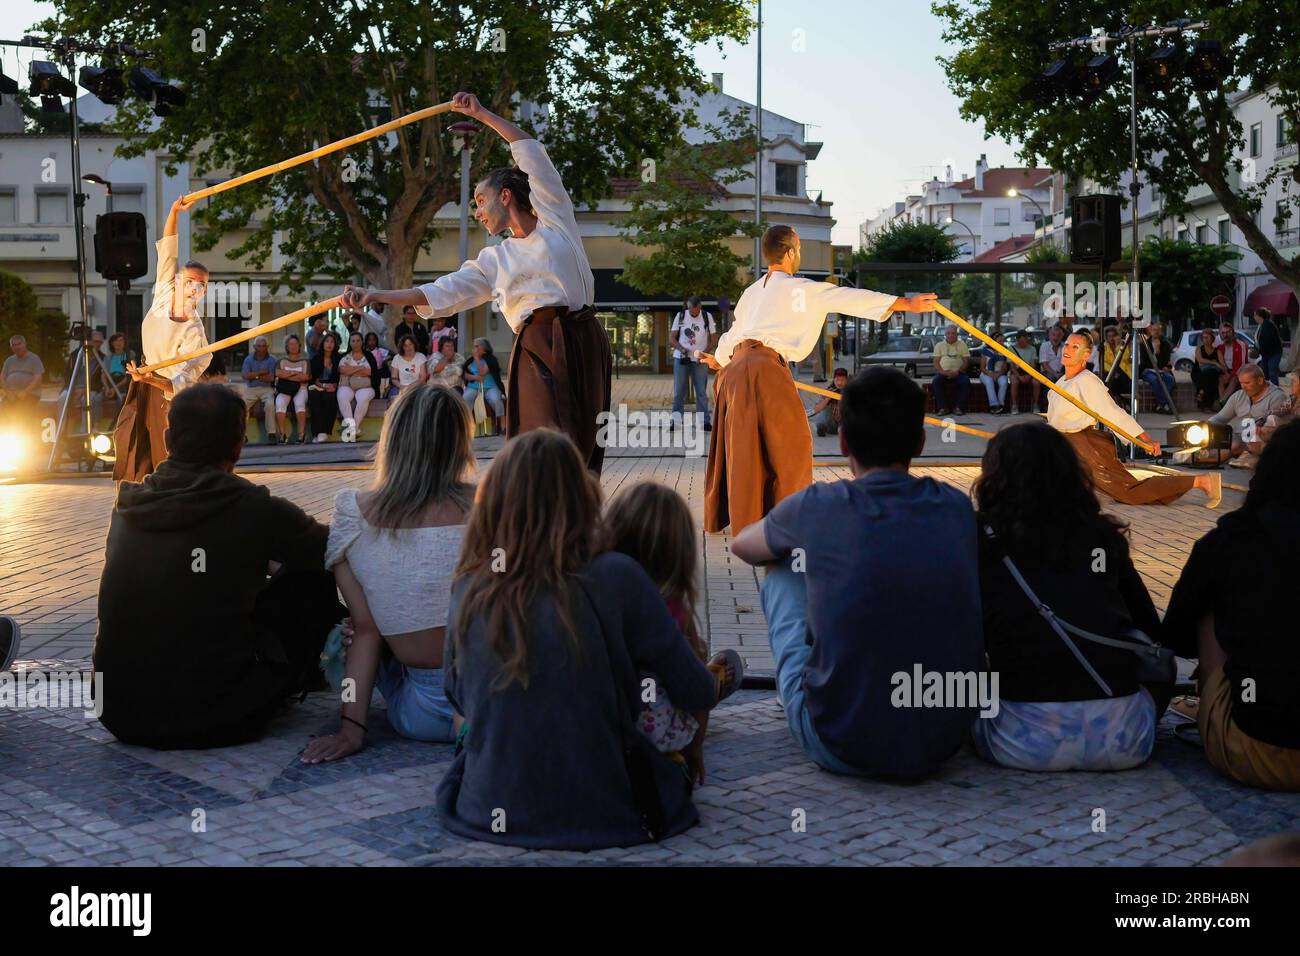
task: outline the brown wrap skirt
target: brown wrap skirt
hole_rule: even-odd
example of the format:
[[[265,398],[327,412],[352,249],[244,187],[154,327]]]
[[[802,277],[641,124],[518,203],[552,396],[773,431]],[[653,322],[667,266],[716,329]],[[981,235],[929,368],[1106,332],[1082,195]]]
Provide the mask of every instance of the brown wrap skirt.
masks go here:
[[[716,375],[715,409],[706,474],[704,530],[718,533],[730,525],[733,537],[748,525],[761,520],[780,500],[812,484],[812,440],[807,414],[795,388],[789,368],[778,353],[754,339],[746,339],[736,346],[729,363]]]
[[[168,455],[164,437],[167,426],[168,403],[161,390],[132,380],[116,422],[113,435],[115,454],[113,477],[115,481],[140,481],[154,470]]]
[[[1121,503],[1135,505],[1155,503],[1171,504],[1194,487],[1193,476],[1171,476],[1159,475],[1141,479],[1129,472],[1119,460],[1114,441],[1110,434],[1094,428],[1086,428],[1079,431],[1063,433],[1093,478],[1095,487]]]
[[[597,446],[598,415],[610,409],[612,365],[611,349],[607,333],[596,316],[593,306],[574,312],[565,307],[549,307],[534,311],[519,331],[510,355],[507,389],[507,439],[537,428],[550,427],[564,432],[575,442],[590,471],[600,475],[605,449]]]

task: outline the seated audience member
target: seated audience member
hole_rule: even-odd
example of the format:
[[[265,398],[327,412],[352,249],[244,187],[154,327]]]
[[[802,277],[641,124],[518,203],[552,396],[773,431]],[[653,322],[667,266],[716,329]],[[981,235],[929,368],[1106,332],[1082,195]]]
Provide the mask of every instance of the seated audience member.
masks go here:
[[[1021,408],[1020,393],[1022,389],[1033,389],[1030,406],[1031,411],[1038,408],[1043,384],[1019,366],[1012,366],[1009,371],[1011,403],[1012,410],[1019,412]],[[1031,334],[1025,329],[1017,333],[1016,342],[1013,348],[1017,355],[1030,366],[1037,369],[1038,365],[1039,350],[1033,346]]]
[[[391,356],[390,351],[381,345],[379,337],[375,332],[368,332],[364,338],[364,348],[369,351],[375,359],[376,363],[381,369],[381,375],[383,375],[382,369],[388,362]]]
[[[41,359],[28,348],[25,338],[21,335],[14,335],[8,340],[12,354],[5,359],[0,371],[0,405],[4,405],[6,414],[16,410],[35,415],[40,398],[45,372]]]
[[[357,331],[349,335],[349,351],[341,357],[339,366],[340,382],[337,392],[337,403],[343,423],[343,441],[355,441],[356,434],[360,429],[370,403],[375,397],[379,388],[379,369],[373,356],[364,349],[364,336]]]
[[[224,361],[220,353],[211,353],[211,360],[201,375],[199,381],[205,383],[222,385],[229,388],[234,393],[242,396],[238,389],[233,388],[230,384]]]
[[[402,309],[402,321],[393,329],[393,342],[400,348],[401,338],[409,334],[415,339],[417,351],[423,354],[429,354],[430,342],[430,334],[427,326],[419,317],[414,306],[407,306]]]
[[[1153,640],[1158,637],[1160,618],[1132,561],[1123,523],[1101,511],[1089,479],[1072,447],[1060,433],[1042,423],[1026,423],[1002,430],[989,443],[975,488],[980,532],[980,579],[984,637],[990,671],[999,674],[999,713],[974,721],[975,748],[984,758],[1011,768],[1036,771],[1129,769],[1145,762],[1152,752],[1159,715],[1172,692],[1172,685],[1156,689],[1160,701],[1137,683],[1135,653],[1071,637],[1105,687],[1093,678],[1021,589],[1002,559],[1008,556],[1038,598],[1068,624],[1101,636],[1133,642],[1126,632],[1135,627]]]
[[[405,335],[398,343],[398,351],[389,361],[391,376],[390,398],[409,388],[423,384],[427,378],[427,357],[416,350],[416,344],[413,336]]]
[[[1038,364],[1040,371],[1051,381],[1058,380],[1063,372],[1061,357],[1065,335],[1059,325],[1055,325],[1048,329],[1048,338],[1040,347],[1039,351]]]
[[[835,435],[839,432],[841,416],[840,400],[827,397],[823,397],[814,405],[812,420],[817,436],[822,437],[828,434]],[[833,375],[830,391],[841,394],[848,381],[848,374],[845,368],[835,368]]]
[[[442,340],[449,338],[455,343],[458,333],[457,327],[447,325],[447,318],[443,316],[435,316],[430,319],[431,327],[429,335],[429,354],[433,356],[439,353]]]
[[[1238,374],[1249,359],[1248,346],[1237,336],[1233,322],[1223,322],[1220,327],[1218,350],[1219,363],[1223,369],[1219,381],[1219,402],[1225,401],[1239,386]]]
[[[718,703],[739,687],[745,669],[738,653],[729,649],[708,658],[707,647],[697,632],[696,611],[699,543],[690,509],[678,493],[659,482],[645,481],[620,492],[606,509],[609,548],[635,559],[658,588],[686,643],[715,676],[718,684]],[[675,706],[667,691],[657,691],[649,701],[642,695],[637,729],[661,752],[678,755],[696,785],[704,783],[703,743],[708,721],[708,711],[690,712]],[[642,673],[642,682],[649,678],[657,687],[658,675]]]
[[[1287,394],[1280,387],[1269,382],[1259,366],[1245,363],[1238,371],[1239,389],[1231,393],[1218,412],[1209,419],[1213,423],[1230,425],[1234,433],[1230,451],[1233,457],[1229,465],[1248,468],[1255,464],[1248,445],[1258,440],[1258,432],[1269,416],[1286,412],[1290,405]]]
[[[1248,467],[1254,468],[1257,463],[1257,458],[1262,449],[1271,439],[1277,430],[1300,417],[1300,371],[1292,373],[1290,377],[1290,394],[1288,400],[1269,415],[1258,429],[1258,441],[1246,444],[1251,457]]]
[[[467,527],[450,610],[444,666],[447,697],[464,719],[463,746],[438,786],[438,811],[446,828],[469,838],[526,847],[581,850],[634,845],[681,833],[698,821],[687,774],[669,755],[658,752],[635,728],[642,691],[640,674],[649,672],[677,707],[692,713],[709,709],[717,698],[717,681],[685,641],[662,596],[641,566],[627,555],[601,551],[600,491],[572,441],[560,432],[540,428],[508,441],[485,476]]]
[[[331,331],[322,336],[315,356],[310,362],[310,382],[308,400],[308,409],[311,433],[315,436],[314,443],[326,442],[331,436],[339,414],[337,395],[340,378],[339,363],[341,355],[341,345],[338,335]]]
[[[1131,393],[1131,352],[1124,344],[1119,326],[1107,325],[1104,332],[1101,365],[1097,374],[1113,395],[1127,395]]]
[[[1199,700],[1197,719],[1207,759],[1221,774],[1248,785],[1273,790],[1300,791],[1300,714],[1291,695],[1300,678],[1300,643],[1296,641],[1295,609],[1288,598],[1295,583],[1293,561],[1276,559],[1293,555],[1300,535],[1300,428],[1295,422],[1278,429],[1261,453],[1243,507],[1224,516],[1195,546],[1173,591],[1163,626],[1163,642],[1180,656],[1198,659]],[[1235,573],[1225,587],[1226,569],[1248,569],[1248,573]]]
[[[1009,385],[1008,368],[1009,363],[1005,357],[991,346],[986,345],[979,351],[980,369],[980,381],[985,387],[990,413],[997,414],[1010,410],[1006,407],[1006,398]]]
[[[428,379],[431,384],[440,385],[451,388],[459,394],[463,392],[463,370],[464,359],[456,350],[454,338],[444,336],[440,342],[440,350],[430,357],[427,365]]]
[[[137,357],[134,351],[127,348],[126,333],[116,332],[108,338],[107,353],[104,359],[104,369],[112,385],[123,389],[122,395],[125,396],[125,388],[130,376],[126,370],[127,364],[136,361]],[[110,392],[116,394],[117,388],[106,389],[106,396]]]
[[[170,403],[165,442],[170,456],[141,482],[122,481],[111,517],[98,601],[99,626],[94,648],[94,669],[105,676],[101,723],[122,742],[163,749],[226,746],[255,740],[286,697],[316,686],[320,677],[317,664],[327,633],[342,616],[333,581],[323,565],[328,530],[292,503],[232,472],[244,445],[244,403],[228,387],[198,383],[178,393]]]
[[[903,704],[895,703],[902,680],[924,673],[977,675],[983,668],[975,517],[968,497],[948,484],[907,474],[910,461],[925,444],[923,391],[899,370],[875,366],[860,373],[844,390],[840,443],[855,478],[814,484],[782,501],[762,520],[745,528],[732,542],[732,554],[751,564],[769,564],[762,587],[762,600],[777,670],[778,693],[793,735],[806,754],[822,768],[840,773],[906,779],[930,774],[966,740],[979,703],[970,699],[965,706],[914,707],[912,693],[903,692]],[[943,601],[935,601],[935,581],[942,581]]]
[[[251,414],[260,402],[269,444],[275,444],[278,440],[274,383],[279,362],[277,358],[270,353],[268,339],[262,334],[253,339],[253,351],[244,358],[241,368],[242,384],[238,390],[246,405],[246,414]]]
[[[503,433],[505,425],[505,391],[500,367],[489,340],[485,338],[474,339],[472,355],[463,365],[463,376],[465,383],[464,399],[472,410],[478,397],[481,393],[494,421],[497,434]]]
[[[312,320],[305,336],[305,349],[309,360],[313,360],[320,349],[322,340],[328,329],[329,321],[327,316],[323,314],[317,314]]]
[[[309,764],[348,756],[364,747],[372,690],[377,687],[386,702],[388,723],[401,735],[421,741],[451,743],[455,738],[452,709],[444,692],[443,660],[452,572],[459,557],[474,490],[467,480],[474,470],[470,417],[461,399],[450,390],[434,387],[405,390],[387,410],[378,444],[375,483],[369,491],[341,489],[336,496],[325,562],[333,570],[354,630],[346,656],[346,677],[355,681],[356,697],[343,704],[339,732],[310,742],[302,759]]]
[[[1172,364],[1172,344],[1163,337],[1163,329],[1159,322],[1153,322],[1146,332],[1147,344],[1155,358],[1154,367],[1146,347],[1139,351],[1140,377],[1151,389],[1156,403],[1154,412],[1166,414],[1173,414],[1171,402],[1175,387],[1175,380]]]
[[[1219,392],[1220,378],[1225,372],[1220,356],[1216,335],[1213,329],[1202,329],[1200,340],[1195,351],[1195,366],[1192,373],[1193,383],[1197,391],[1197,406],[1201,411],[1209,410],[1216,402]]]
[[[288,442],[287,412],[291,403],[295,412],[299,444],[307,441],[306,429],[308,388],[310,380],[310,364],[302,351],[301,342],[297,335],[290,334],[284,341],[285,354],[278,362],[275,374],[275,406],[278,436],[281,444]]]
[[[959,340],[957,326],[949,324],[945,330],[945,338],[934,345],[933,362],[936,373],[931,381],[937,415],[948,414],[953,410],[948,398],[948,387],[956,388],[956,415],[963,415],[971,381],[966,372],[970,354],[968,346]]]

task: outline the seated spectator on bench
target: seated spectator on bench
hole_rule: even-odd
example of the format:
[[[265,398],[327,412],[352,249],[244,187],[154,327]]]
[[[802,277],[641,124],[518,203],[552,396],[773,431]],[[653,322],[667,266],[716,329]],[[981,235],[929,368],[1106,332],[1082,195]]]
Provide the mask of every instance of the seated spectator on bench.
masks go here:
[[[840,442],[854,479],[817,483],[781,501],[764,519],[745,528],[732,542],[732,554],[750,564],[769,564],[762,587],[762,601],[777,671],[778,693],[795,740],[821,768],[841,773],[910,780],[933,772],[967,740],[979,703],[946,701],[943,706],[919,706],[921,687],[900,691],[924,673],[978,676],[983,664],[975,517],[968,497],[948,484],[908,475],[909,461],[923,449],[925,400],[922,390],[899,370],[873,366],[851,380],[844,392]]]
[[[1043,375],[1054,382],[1060,378],[1063,373],[1062,353],[1065,333],[1059,324],[1049,328],[1047,340],[1039,347],[1038,366]]]
[[[1131,393],[1130,352],[1128,348],[1123,346],[1120,331],[1117,325],[1112,324],[1105,327],[1100,370],[1097,373],[1113,396],[1126,395]],[[1114,366],[1114,374],[1110,372]]]
[[[343,423],[343,441],[354,441],[364,419],[369,405],[379,391],[379,369],[374,356],[364,349],[364,336],[359,332],[352,332],[349,337],[349,351],[341,357],[339,366],[340,382],[337,392],[337,403]]]
[[[970,355],[968,346],[959,340],[957,326],[950,324],[945,328],[945,339],[935,344],[933,362],[936,373],[932,380],[932,388],[937,415],[949,414],[953,410],[948,398],[948,386],[956,387],[956,415],[963,415],[969,391],[970,381],[966,371]]]
[[[275,374],[275,406],[278,435],[281,444],[288,442],[289,430],[287,424],[288,410],[291,404],[295,413],[299,443],[305,443],[307,439],[306,427],[308,388],[310,380],[310,365],[302,350],[301,341],[297,335],[291,334],[284,340],[285,354],[278,362]]]
[[[1293,558],[1300,533],[1300,424],[1294,422],[1279,429],[1263,449],[1243,507],[1222,517],[1216,526],[1196,543],[1173,591],[1163,626],[1164,643],[1180,656],[1197,659],[1198,694],[1197,719],[1207,759],[1221,774],[1248,785],[1273,790],[1300,791],[1300,714],[1292,697],[1300,677],[1300,643],[1296,639],[1295,609],[1290,597],[1295,581]]]
[[[1225,372],[1219,353],[1216,334],[1213,329],[1203,329],[1195,353],[1195,366],[1192,373],[1193,383],[1197,391],[1197,407],[1203,411],[1208,410],[1217,402],[1220,378]]]
[[[21,416],[36,417],[45,373],[45,369],[40,358],[28,348],[25,336],[14,335],[8,340],[12,354],[6,358],[0,370],[0,402],[6,418],[16,413]]]
[[[812,420],[817,436],[822,437],[828,434],[835,435],[839,432],[841,411],[839,405],[839,400],[823,396],[814,406]],[[848,374],[846,368],[835,368],[832,383],[830,390],[841,394],[848,381]]]
[[[1009,384],[1007,365],[1009,361],[992,346],[986,345],[979,351],[980,371],[979,379],[986,391],[990,413],[999,414],[1009,410],[1006,406],[1006,397]]]
[[[269,342],[266,336],[260,335],[253,340],[253,350],[244,360],[241,367],[242,384],[239,391],[246,405],[246,415],[254,415],[254,410],[260,402],[268,443],[275,444],[278,440],[277,433],[274,381],[279,362],[269,351]]]
[[[381,345],[379,337],[375,332],[370,332],[365,334],[364,345],[365,349],[370,352],[375,359],[376,363],[381,369],[381,377],[387,377],[383,371],[383,367],[389,362],[391,355],[390,351]]]
[[[1233,436],[1230,452],[1234,458],[1228,464],[1238,467],[1252,468],[1256,462],[1248,444],[1259,441],[1258,432],[1270,416],[1286,412],[1290,406],[1289,397],[1280,387],[1269,382],[1258,364],[1245,364],[1238,371],[1239,389],[1231,393],[1220,410],[1209,419],[1213,423],[1231,425]]]
[[[1071,637],[1106,686],[1103,690],[1042,616],[1003,563],[1009,557],[1036,596],[1067,623],[1097,635],[1130,641],[1127,632],[1134,627],[1156,640],[1160,624],[1153,602],[1132,562],[1123,522],[1101,511],[1088,476],[1068,440],[1050,426],[1033,421],[1002,430],[989,442],[974,491],[979,505],[981,596],[984,638],[990,672],[999,673],[999,713],[973,722],[976,748],[982,757],[1007,767],[1031,771],[1120,770],[1142,765],[1152,752],[1159,715],[1172,693],[1172,685],[1157,689],[1159,701],[1136,681],[1135,653]]]
[[[505,431],[505,391],[500,367],[489,340],[485,338],[476,338],[473,344],[472,356],[463,364],[463,376],[465,383],[464,400],[473,410],[479,395],[483,397],[490,416],[494,421],[497,435]]]
[[[463,392],[463,370],[464,359],[456,350],[455,337],[445,336],[440,341],[440,350],[429,358],[427,367],[429,383],[436,385],[441,385],[451,388],[459,394]]]
[[[1248,467],[1256,467],[1257,458],[1262,449],[1279,429],[1300,417],[1300,370],[1290,375],[1290,394],[1288,400],[1269,415],[1258,429],[1258,441],[1248,443],[1248,450],[1252,457]]]
[[[109,337],[107,347],[108,351],[104,361],[104,368],[111,383],[121,389],[121,396],[117,396],[117,388],[112,389],[113,395],[119,397],[124,397],[126,388],[129,383],[129,375],[126,370],[127,363],[136,361],[137,357],[135,351],[127,349],[126,333],[117,332]]]
[[[1230,321],[1221,323],[1218,348],[1219,363],[1223,370],[1219,379],[1219,401],[1224,402],[1239,386],[1238,373],[1249,360],[1249,351],[1247,345],[1237,336],[1234,324]]]
[[[324,334],[318,344],[318,349],[310,364],[310,380],[308,399],[308,409],[311,432],[315,435],[314,443],[326,442],[331,435],[339,415],[337,392],[340,379],[339,364],[342,345],[337,334],[331,331]]]
[[[1158,413],[1173,414],[1173,409],[1171,404],[1175,385],[1172,363],[1172,344],[1164,338],[1162,326],[1157,322],[1152,322],[1146,333],[1148,344],[1156,362],[1154,367],[1146,348],[1141,349],[1139,355],[1140,377],[1151,389],[1156,403],[1154,411]]]
[[[1009,369],[1011,405],[1012,410],[1018,413],[1021,408],[1020,393],[1022,389],[1032,388],[1032,396],[1030,406],[1031,411],[1038,408],[1042,389],[1042,384],[1020,366],[1014,365]],[[1021,330],[1017,335],[1013,349],[1024,362],[1034,369],[1038,368],[1039,350],[1033,346],[1031,333],[1027,330]]]
[[[450,612],[444,665],[447,696],[464,719],[463,746],[438,786],[439,815],[447,829],[469,838],[526,847],[582,850],[635,845],[681,833],[699,821],[686,772],[667,754],[660,753],[635,727],[642,693],[641,672],[651,673],[676,706],[692,713],[711,708],[718,694],[715,678],[689,647],[652,580],[633,558],[602,550],[600,489],[571,440],[560,432],[538,428],[507,442],[484,479],[466,531]]]
[[[292,503],[233,473],[244,444],[245,403],[226,386],[197,384],[178,393],[169,404],[166,443],[170,456],[141,482],[122,481],[111,517],[98,601],[99,626],[94,648],[94,669],[105,676],[101,723],[122,742],[162,749],[226,746],[256,740],[282,702],[319,682],[317,662],[328,632],[342,616],[333,581],[323,565],[328,530]]]
[[[415,338],[409,334],[402,337],[398,343],[398,353],[392,356],[389,363],[391,378],[389,397],[391,398],[410,388],[424,384],[427,379],[427,357],[416,350]]]
[[[364,745],[373,688],[386,700],[388,724],[401,735],[421,741],[448,743],[455,741],[454,715],[443,689],[443,659],[453,571],[458,560],[475,489],[468,481],[475,464],[469,415],[460,396],[442,387],[404,389],[385,414],[376,459],[376,478],[371,490],[343,489],[337,492],[326,557],[345,600],[354,631],[346,655],[346,677],[355,682],[356,696],[343,704],[339,732],[310,741],[302,759],[310,764],[356,754]]]

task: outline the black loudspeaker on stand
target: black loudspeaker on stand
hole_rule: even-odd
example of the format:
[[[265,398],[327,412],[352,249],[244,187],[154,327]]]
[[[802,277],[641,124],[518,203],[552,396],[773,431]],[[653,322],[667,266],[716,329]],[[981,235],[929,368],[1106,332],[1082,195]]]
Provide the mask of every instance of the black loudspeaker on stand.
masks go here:
[[[94,238],[95,271],[108,280],[116,280],[122,284],[146,275],[148,271],[148,243],[145,215],[137,212],[114,212],[97,216]]]
[[[1072,229],[1071,262],[1078,263],[1107,265],[1120,259],[1122,250],[1120,220],[1120,196],[1111,194],[1092,195],[1071,197]]]

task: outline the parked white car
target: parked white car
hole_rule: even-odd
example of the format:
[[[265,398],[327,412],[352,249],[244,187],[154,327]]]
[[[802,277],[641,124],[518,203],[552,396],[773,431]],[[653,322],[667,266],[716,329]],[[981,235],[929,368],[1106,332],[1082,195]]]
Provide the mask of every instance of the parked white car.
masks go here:
[[[1195,353],[1201,338],[1201,330],[1189,330],[1182,333],[1172,353],[1174,370],[1190,373],[1196,366]],[[1257,360],[1259,356],[1254,337],[1247,333],[1237,330],[1237,336],[1248,345],[1248,356],[1251,361]],[[1216,347],[1220,341],[1216,333]]]

